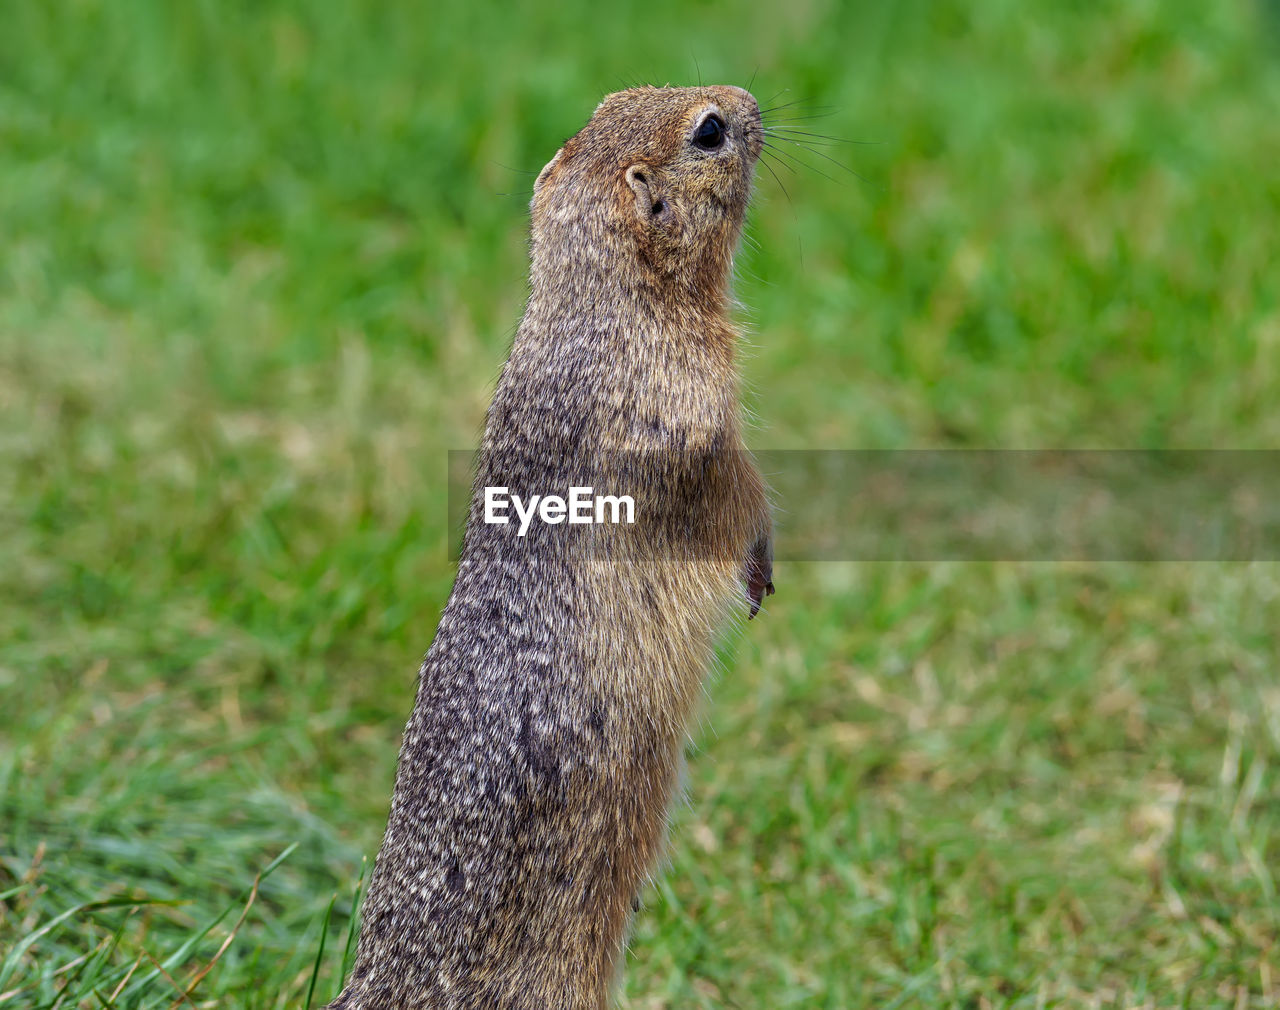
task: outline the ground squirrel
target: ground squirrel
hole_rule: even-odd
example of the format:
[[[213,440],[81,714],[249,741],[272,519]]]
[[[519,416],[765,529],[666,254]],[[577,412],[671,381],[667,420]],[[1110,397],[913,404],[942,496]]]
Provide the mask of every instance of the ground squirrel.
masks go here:
[[[764,482],[742,446],[729,280],[763,134],[760,109],[750,93],[735,87],[641,88],[610,94],[537,177],[532,202],[532,257],[529,300],[489,409],[456,582],[421,671],[416,703],[404,736],[388,825],[365,898],[358,952],[350,978],[330,1010],[489,1010],[597,1010],[605,1006],[636,896],[659,853],[688,728],[712,654],[716,629],[735,604],[752,617],[771,586],[771,521]],[[485,521],[485,488],[501,485],[516,493],[563,493],[574,485],[634,495],[634,525],[500,524]]]

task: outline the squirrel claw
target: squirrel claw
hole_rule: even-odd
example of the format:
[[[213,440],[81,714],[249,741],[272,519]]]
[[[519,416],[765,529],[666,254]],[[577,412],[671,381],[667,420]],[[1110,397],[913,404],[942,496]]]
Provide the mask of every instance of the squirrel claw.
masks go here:
[[[759,611],[764,597],[776,593],[772,580],[772,554],[771,545],[764,539],[754,545],[747,562],[744,576],[746,600],[750,605],[748,620],[753,619]]]
[[[771,581],[761,583],[753,581],[748,583],[747,590],[747,598],[750,604],[749,620],[755,617],[759,611],[764,597],[775,593],[775,588]]]

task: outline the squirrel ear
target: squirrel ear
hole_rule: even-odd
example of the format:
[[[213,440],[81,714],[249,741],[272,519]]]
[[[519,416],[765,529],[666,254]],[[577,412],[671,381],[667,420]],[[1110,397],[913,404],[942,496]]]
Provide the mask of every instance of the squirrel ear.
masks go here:
[[[646,221],[659,217],[667,208],[656,179],[648,166],[641,164],[634,164],[627,169],[625,177],[635,196],[637,215]]]
[[[535,197],[560,159],[563,153],[563,146],[544,167],[538,175],[534,184],[534,191]]]

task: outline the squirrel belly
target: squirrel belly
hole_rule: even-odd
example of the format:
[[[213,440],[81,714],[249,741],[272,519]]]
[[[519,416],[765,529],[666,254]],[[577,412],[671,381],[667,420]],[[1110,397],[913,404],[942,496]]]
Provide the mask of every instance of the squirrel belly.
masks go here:
[[[332,1010],[500,1008],[504,1010],[595,1010],[606,1007],[636,896],[659,858],[688,728],[703,690],[718,630],[732,611],[751,617],[772,587],[771,515],[764,483],[740,436],[735,331],[728,317],[728,280],[762,137],[756,100],[737,87],[634,89],[605,98],[585,128],[563,146],[535,183],[530,299],[489,408],[457,579],[420,673],[415,705],[404,735],[387,829],[369,884],[355,966]],[[521,524],[486,521],[486,490],[497,485],[525,497],[587,486],[634,499],[634,522],[589,524],[534,520]]]

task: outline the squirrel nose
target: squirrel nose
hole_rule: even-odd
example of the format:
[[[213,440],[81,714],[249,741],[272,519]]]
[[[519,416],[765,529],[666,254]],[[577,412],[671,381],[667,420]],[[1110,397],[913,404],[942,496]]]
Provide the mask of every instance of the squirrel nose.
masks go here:
[[[762,115],[756,98],[747,90],[729,85],[727,90],[731,92],[740,105],[742,119],[745,121],[745,130],[748,140],[748,147],[754,157],[758,157],[763,145],[763,128]]]

